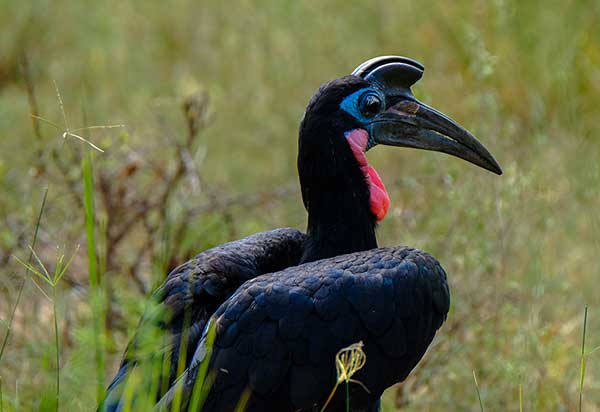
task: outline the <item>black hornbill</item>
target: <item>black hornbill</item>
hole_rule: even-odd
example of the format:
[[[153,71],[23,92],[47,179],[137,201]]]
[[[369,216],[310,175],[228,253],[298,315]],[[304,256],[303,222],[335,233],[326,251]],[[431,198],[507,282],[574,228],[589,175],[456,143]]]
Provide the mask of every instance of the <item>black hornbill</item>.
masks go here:
[[[380,396],[386,388],[405,379],[423,355],[448,313],[450,296],[445,271],[431,255],[408,247],[377,248],[375,227],[386,214],[390,199],[376,171],[368,163],[364,152],[379,144],[437,151],[449,153],[500,175],[502,170],[491,154],[468,131],[441,113],[417,100],[409,88],[422,77],[423,66],[414,60],[397,56],[382,56],[364,62],[351,74],[324,84],[310,100],[300,125],[298,167],[303,201],[309,216],[306,236],[295,229],[279,229],[258,234],[208,250],[173,271],[154,295],[155,305],[147,310],[122,362],[120,370],[109,387],[105,410],[122,410],[126,398],[136,400],[135,394],[150,390],[161,399],[156,409],[170,408],[174,401],[185,406],[189,402],[199,369],[206,366],[212,375],[202,411],[233,411],[243,393],[247,398],[246,411],[320,410],[336,380],[335,355],[342,348],[362,340],[367,363],[353,378],[363,384],[350,386],[351,411],[377,411]],[[136,381],[127,388],[132,374],[152,358],[167,366],[141,376],[161,381],[150,389]],[[326,410],[345,410],[345,395],[336,394]],[[214,325],[216,335],[210,357],[206,348],[207,325]],[[144,331],[158,328],[163,345],[157,347],[155,335]],[[176,381],[178,370],[186,370]]]

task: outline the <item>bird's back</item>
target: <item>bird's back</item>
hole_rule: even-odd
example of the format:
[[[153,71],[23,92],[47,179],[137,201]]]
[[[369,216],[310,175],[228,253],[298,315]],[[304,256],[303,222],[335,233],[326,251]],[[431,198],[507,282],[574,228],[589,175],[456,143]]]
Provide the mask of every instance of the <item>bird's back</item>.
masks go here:
[[[352,411],[373,410],[383,390],[397,382],[404,380],[422,357],[438,329],[446,318],[449,306],[449,292],[445,273],[437,261],[428,254],[409,248],[382,248],[312,262],[256,278],[244,284],[217,310],[212,319],[216,327],[216,335],[209,367],[216,374],[202,411],[233,411],[245,390],[251,392],[246,411],[285,410],[319,410],[336,382],[335,354],[341,349],[360,340],[365,344],[366,364],[353,378],[363,385],[351,384]],[[190,368],[170,394],[181,388],[184,397],[191,394],[199,366],[206,362],[202,341]],[[345,410],[345,398],[342,391],[332,399],[329,410]],[[170,402],[169,393],[162,402],[161,408]]]

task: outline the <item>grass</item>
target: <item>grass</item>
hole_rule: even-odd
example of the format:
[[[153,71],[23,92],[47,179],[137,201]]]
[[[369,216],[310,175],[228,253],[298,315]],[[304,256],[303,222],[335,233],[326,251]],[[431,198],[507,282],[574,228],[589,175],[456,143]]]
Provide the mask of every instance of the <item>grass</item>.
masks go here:
[[[297,126],[307,101],[321,82],[349,72],[364,59],[381,54],[404,54],[424,62],[427,71],[415,90],[418,97],[464,124],[490,148],[506,171],[501,179],[440,154],[376,147],[368,156],[390,191],[392,208],[377,232],[382,245],[406,244],[424,249],[440,259],[448,273],[452,292],[451,314],[424,360],[404,385],[385,392],[383,410],[479,410],[473,391],[472,370],[476,370],[488,410],[600,410],[600,377],[597,365],[599,343],[600,321],[593,315],[581,322],[581,309],[587,302],[591,315],[600,304],[596,286],[600,265],[600,218],[596,210],[600,200],[600,126],[597,121],[600,104],[600,4],[592,1],[474,1],[440,2],[380,1],[353,6],[346,2],[265,1],[260,3],[177,0],[173,3],[106,0],[85,5],[73,0],[22,2],[4,0],[0,18],[0,144],[0,259],[6,276],[0,277],[0,309],[2,410],[53,410],[56,386],[56,329],[61,347],[60,400],[61,410],[92,410],[106,381],[110,378],[145,306],[148,291],[164,277],[166,268],[203,249],[256,231],[283,226],[305,227],[305,215],[298,192],[295,165]],[[129,201],[155,193],[165,177],[178,170],[164,159],[176,156],[196,168],[182,178],[166,208],[138,219],[115,250],[104,253],[119,215],[105,208],[105,199]],[[86,247],[89,254],[78,254],[56,289],[55,309],[30,282],[15,274],[23,268],[11,255],[28,256],[30,243],[47,268],[57,245]],[[186,121],[180,107],[187,97],[206,91],[211,96],[209,127],[201,133],[197,150],[185,151]],[[149,244],[142,237],[145,226],[162,219],[164,225]],[[177,224],[191,204],[198,210],[181,232]],[[137,179],[130,190],[115,190],[129,174]],[[89,152],[94,152],[93,173],[81,174]],[[41,224],[39,201],[42,187],[49,187]],[[66,134],[67,130],[104,150],[104,154]],[[92,285],[96,285],[106,301],[96,305]],[[97,124],[128,125],[122,128],[78,128]],[[60,85],[61,105],[53,81]]]
[[[484,412],[484,407],[483,402],[481,396],[480,390],[476,375],[475,371],[473,369],[473,378],[474,382],[480,409],[481,412]]]
[[[0,350],[0,362],[1,362],[11,334],[12,326],[17,309],[21,300],[24,289],[27,281],[27,277],[24,277],[19,286],[16,299],[11,311],[6,330]],[[46,187],[38,214],[35,222],[31,248],[29,252],[28,264],[31,264],[34,253],[34,248],[36,243],[42,216],[45,208],[48,193],[48,189]]]
[[[30,251],[36,261],[38,269],[33,264],[24,262],[15,256],[15,258],[19,263],[40,280],[46,283],[51,289],[51,295],[48,295],[40,285],[32,278],[31,280],[44,297],[50,301],[52,306],[54,334],[55,368],[56,383],[55,388],[55,410],[59,411],[60,391],[60,370],[61,366],[60,359],[60,347],[57,308],[57,285],[63,277],[68,269],[75,255],[75,252],[66,263],[64,262],[65,254],[58,255],[52,275],[31,246]]]
[[[196,378],[189,405],[189,410],[197,410],[201,408],[214,381],[214,377],[212,377],[208,369],[208,362],[203,362],[200,366],[197,379]],[[216,328],[214,324],[210,324],[207,334],[206,343],[206,352],[205,359],[210,359],[214,342],[216,335]],[[239,400],[243,404],[243,398]]]
[[[96,386],[96,401],[99,405],[104,397],[105,383],[104,348],[102,342],[104,314],[102,295],[97,267],[98,259],[96,253],[95,228],[96,222],[95,218],[94,197],[93,168],[93,156],[88,152],[82,162],[84,194],[85,221],[87,244],[89,282],[92,299],[93,329],[95,354]]]
[[[584,317],[582,339],[581,351],[580,366],[580,374],[579,397],[579,403],[578,408],[579,412],[583,411],[582,410],[583,400],[583,393],[586,363],[585,342],[587,329],[588,307],[586,304],[584,312]]]

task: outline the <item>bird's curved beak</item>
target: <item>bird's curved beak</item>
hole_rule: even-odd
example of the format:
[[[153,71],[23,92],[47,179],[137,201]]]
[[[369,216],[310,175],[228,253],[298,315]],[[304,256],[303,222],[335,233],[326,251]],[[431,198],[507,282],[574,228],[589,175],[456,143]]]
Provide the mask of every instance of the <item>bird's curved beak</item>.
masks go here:
[[[411,95],[405,95],[374,119],[371,124],[371,137],[376,144],[407,147],[442,152],[455,156],[495,173],[501,175],[503,171],[493,156],[472,134],[460,125],[442,113],[430,107],[419,101]]]

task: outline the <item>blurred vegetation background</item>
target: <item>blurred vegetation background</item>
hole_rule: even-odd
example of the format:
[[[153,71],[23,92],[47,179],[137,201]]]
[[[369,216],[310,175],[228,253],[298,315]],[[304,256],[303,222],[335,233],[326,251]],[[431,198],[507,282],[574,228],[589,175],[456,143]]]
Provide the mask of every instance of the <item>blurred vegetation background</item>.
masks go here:
[[[436,255],[449,273],[453,296],[451,312],[428,355],[404,385],[388,390],[383,411],[417,411],[480,410],[472,371],[476,374],[486,410],[519,410],[519,387],[524,410],[576,411],[579,400],[581,346],[584,304],[589,304],[583,406],[586,411],[600,410],[600,321],[600,184],[600,2],[591,0],[395,1],[348,2],[344,1],[148,1],[0,0],[0,339],[5,336],[22,282],[27,279],[0,365],[2,410],[46,410],[54,406],[55,368],[52,304],[34,285],[25,269],[12,256],[27,259],[45,188],[49,190],[34,250],[49,268],[60,254],[76,257],[57,287],[56,305],[60,340],[61,410],[93,410],[96,400],[92,311],[90,305],[81,166],[84,155],[94,152],[97,248],[100,276],[106,292],[105,379],[112,375],[144,307],[146,296],[173,266],[208,247],[261,230],[284,226],[305,227],[296,174],[297,127],[307,101],[321,83],[349,72],[361,62],[376,55],[402,54],[423,62],[428,70],[415,90],[418,97],[461,122],[491,149],[506,172],[501,178],[440,154],[379,148],[368,153],[392,195],[392,210],[379,227],[380,245],[408,244]],[[116,123],[125,127],[91,129],[77,132],[105,150],[102,154],[71,136],[61,137],[65,129]],[[60,125],[59,129],[30,117],[33,113]],[[64,121],[55,89],[60,90],[68,125]]]

